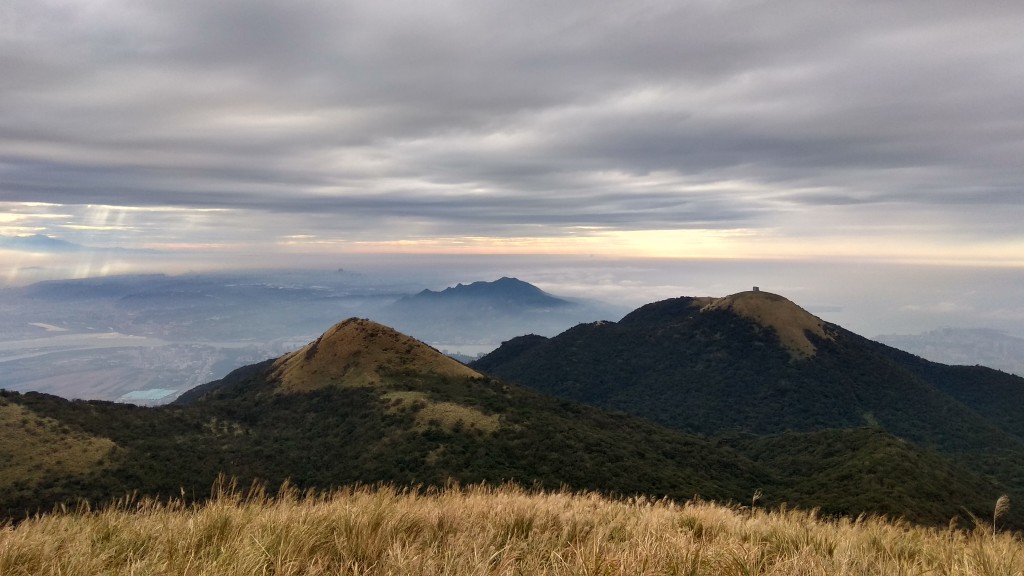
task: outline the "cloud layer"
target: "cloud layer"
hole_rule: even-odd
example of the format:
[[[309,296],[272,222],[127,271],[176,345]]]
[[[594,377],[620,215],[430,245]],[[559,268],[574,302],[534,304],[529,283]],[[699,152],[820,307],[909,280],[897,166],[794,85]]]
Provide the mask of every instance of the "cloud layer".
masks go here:
[[[624,239],[623,252],[645,245],[664,255],[689,255],[675,244],[699,234],[732,239],[721,249],[758,257],[758,246],[822,256],[933,256],[1020,262],[1024,256],[1024,121],[1024,6],[1016,2],[804,2],[714,1],[462,2],[207,0],[96,1],[8,0],[0,10],[0,196],[6,210],[0,234],[48,233],[89,244],[151,246],[248,244],[394,248],[422,243],[439,248],[467,237],[478,251],[511,238],[528,252],[530,239],[573,252],[579,238]]]

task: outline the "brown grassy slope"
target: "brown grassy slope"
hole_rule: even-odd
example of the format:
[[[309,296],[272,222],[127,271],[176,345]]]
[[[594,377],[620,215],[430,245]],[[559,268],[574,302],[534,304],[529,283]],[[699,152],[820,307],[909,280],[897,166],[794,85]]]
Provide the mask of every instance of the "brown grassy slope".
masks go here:
[[[514,487],[455,489],[425,494],[387,489],[354,489],[319,498],[287,495],[275,500],[226,494],[198,508],[150,502],[130,503],[99,513],[74,513],[43,516],[0,530],[0,574],[138,574],[275,575],[322,574],[503,574],[560,575],[593,574],[789,575],[936,574],[972,576],[1024,573],[1024,544],[1018,536],[981,529],[972,531],[921,528],[875,519],[825,521],[808,512],[751,510],[696,502],[611,501],[593,494],[527,493]]]
[[[707,310],[727,309],[764,327],[773,329],[779,337],[783,345],[795,359],[813,356],[816,352],[815,345],[807,338],[806,331],[823,338],[828,338],[823,321],[782,296],[762,291],[746,291],[717,299],[703,308]]]
[[[18,481],[24,484],[33,485],[48,477],[76,475],[92,472],[116,447],[111,440],[74,432],[53,419],[39,415],[24,407],[0,398],[0,490],[8,490]]]
[[[280,390],[294,392],[308,391],[330,386],[374,386],[382,383],[387,376],[409,372],[461,378],[481,378],[480,374],[417,340],[380,324],[368,320],[352,318],[335,325],[315,341],[297,351],[283,357],[273,364],[272,377],[280,381]]]

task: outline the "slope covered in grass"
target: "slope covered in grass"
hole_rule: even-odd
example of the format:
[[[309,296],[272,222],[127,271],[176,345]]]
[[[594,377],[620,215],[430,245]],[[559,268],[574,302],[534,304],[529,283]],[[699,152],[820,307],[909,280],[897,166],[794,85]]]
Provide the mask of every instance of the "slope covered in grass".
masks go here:
[[[93,474],[107,466],[117,446],[109,439],[92,435],[71,429],[55,419],[41,415],[21,405],[12,403],[0,396],[0,485],[0,490],[7,500],[29,497],[55,477],[73,481]]]
[[[562,575],[592,574],[789,575],[934,574],[976,576],[1024,573],[1024,544],[1018,536],[991,531],[989,526],[969,530],[920,528],[873,518],[827,520],[811,512],[724,507],[707,503],[635,500],[613,501],[591,493],[529,492],[508,486],[497,488],[446,489],[424,493],[386,488],[344,490],[325,496],[303,496],[288,490],[272,500],[258,491],[243,496],[227,490],[202,506],[187,506],[179,502],[129,501],[100,513],[71,512],[38,517],[0,530],[0,574],[204,574],[208,575],[291,574],[507,574]]]

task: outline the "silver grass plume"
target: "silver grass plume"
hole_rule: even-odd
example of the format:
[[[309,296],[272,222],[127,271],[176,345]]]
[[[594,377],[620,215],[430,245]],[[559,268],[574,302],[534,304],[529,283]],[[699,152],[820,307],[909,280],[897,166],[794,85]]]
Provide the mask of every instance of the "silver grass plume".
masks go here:
[[[993,533],[995,533],[997,521],[1008,513],[1010,506],[1010,498],[1005,494],[999,497],[996,501],[993,516]]]

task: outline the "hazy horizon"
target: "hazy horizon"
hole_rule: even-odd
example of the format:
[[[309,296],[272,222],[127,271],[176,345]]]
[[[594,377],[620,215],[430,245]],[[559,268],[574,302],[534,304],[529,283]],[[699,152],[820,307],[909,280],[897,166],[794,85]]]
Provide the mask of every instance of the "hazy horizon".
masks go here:
[[[631,258],[525,255],[435,255],[377,254],[298,259],[286,267],[277,262],[258,261],[248,267],[206,266],[161,269],[120,262],[112,266],[112,275],[144,273],[173,275],[233,273],[272,276],[289,272],[342,270],[407,285],[410,291],[426,288],[437,290],[460,283],[491,281],[504,276],[514,276],[560,296],[593,299],[630,309],[659,300],[682,296],[723,296],[755,287],[787,297],[822,318],[870,338],[882,334],[916,334],[942,328],[991,328],[1024,338],[1024,292],[1019,287],[1020,273],[1015,267],[953,266],[848,261]],[[40,269],[30,282],[75,278],[67,268]]]

